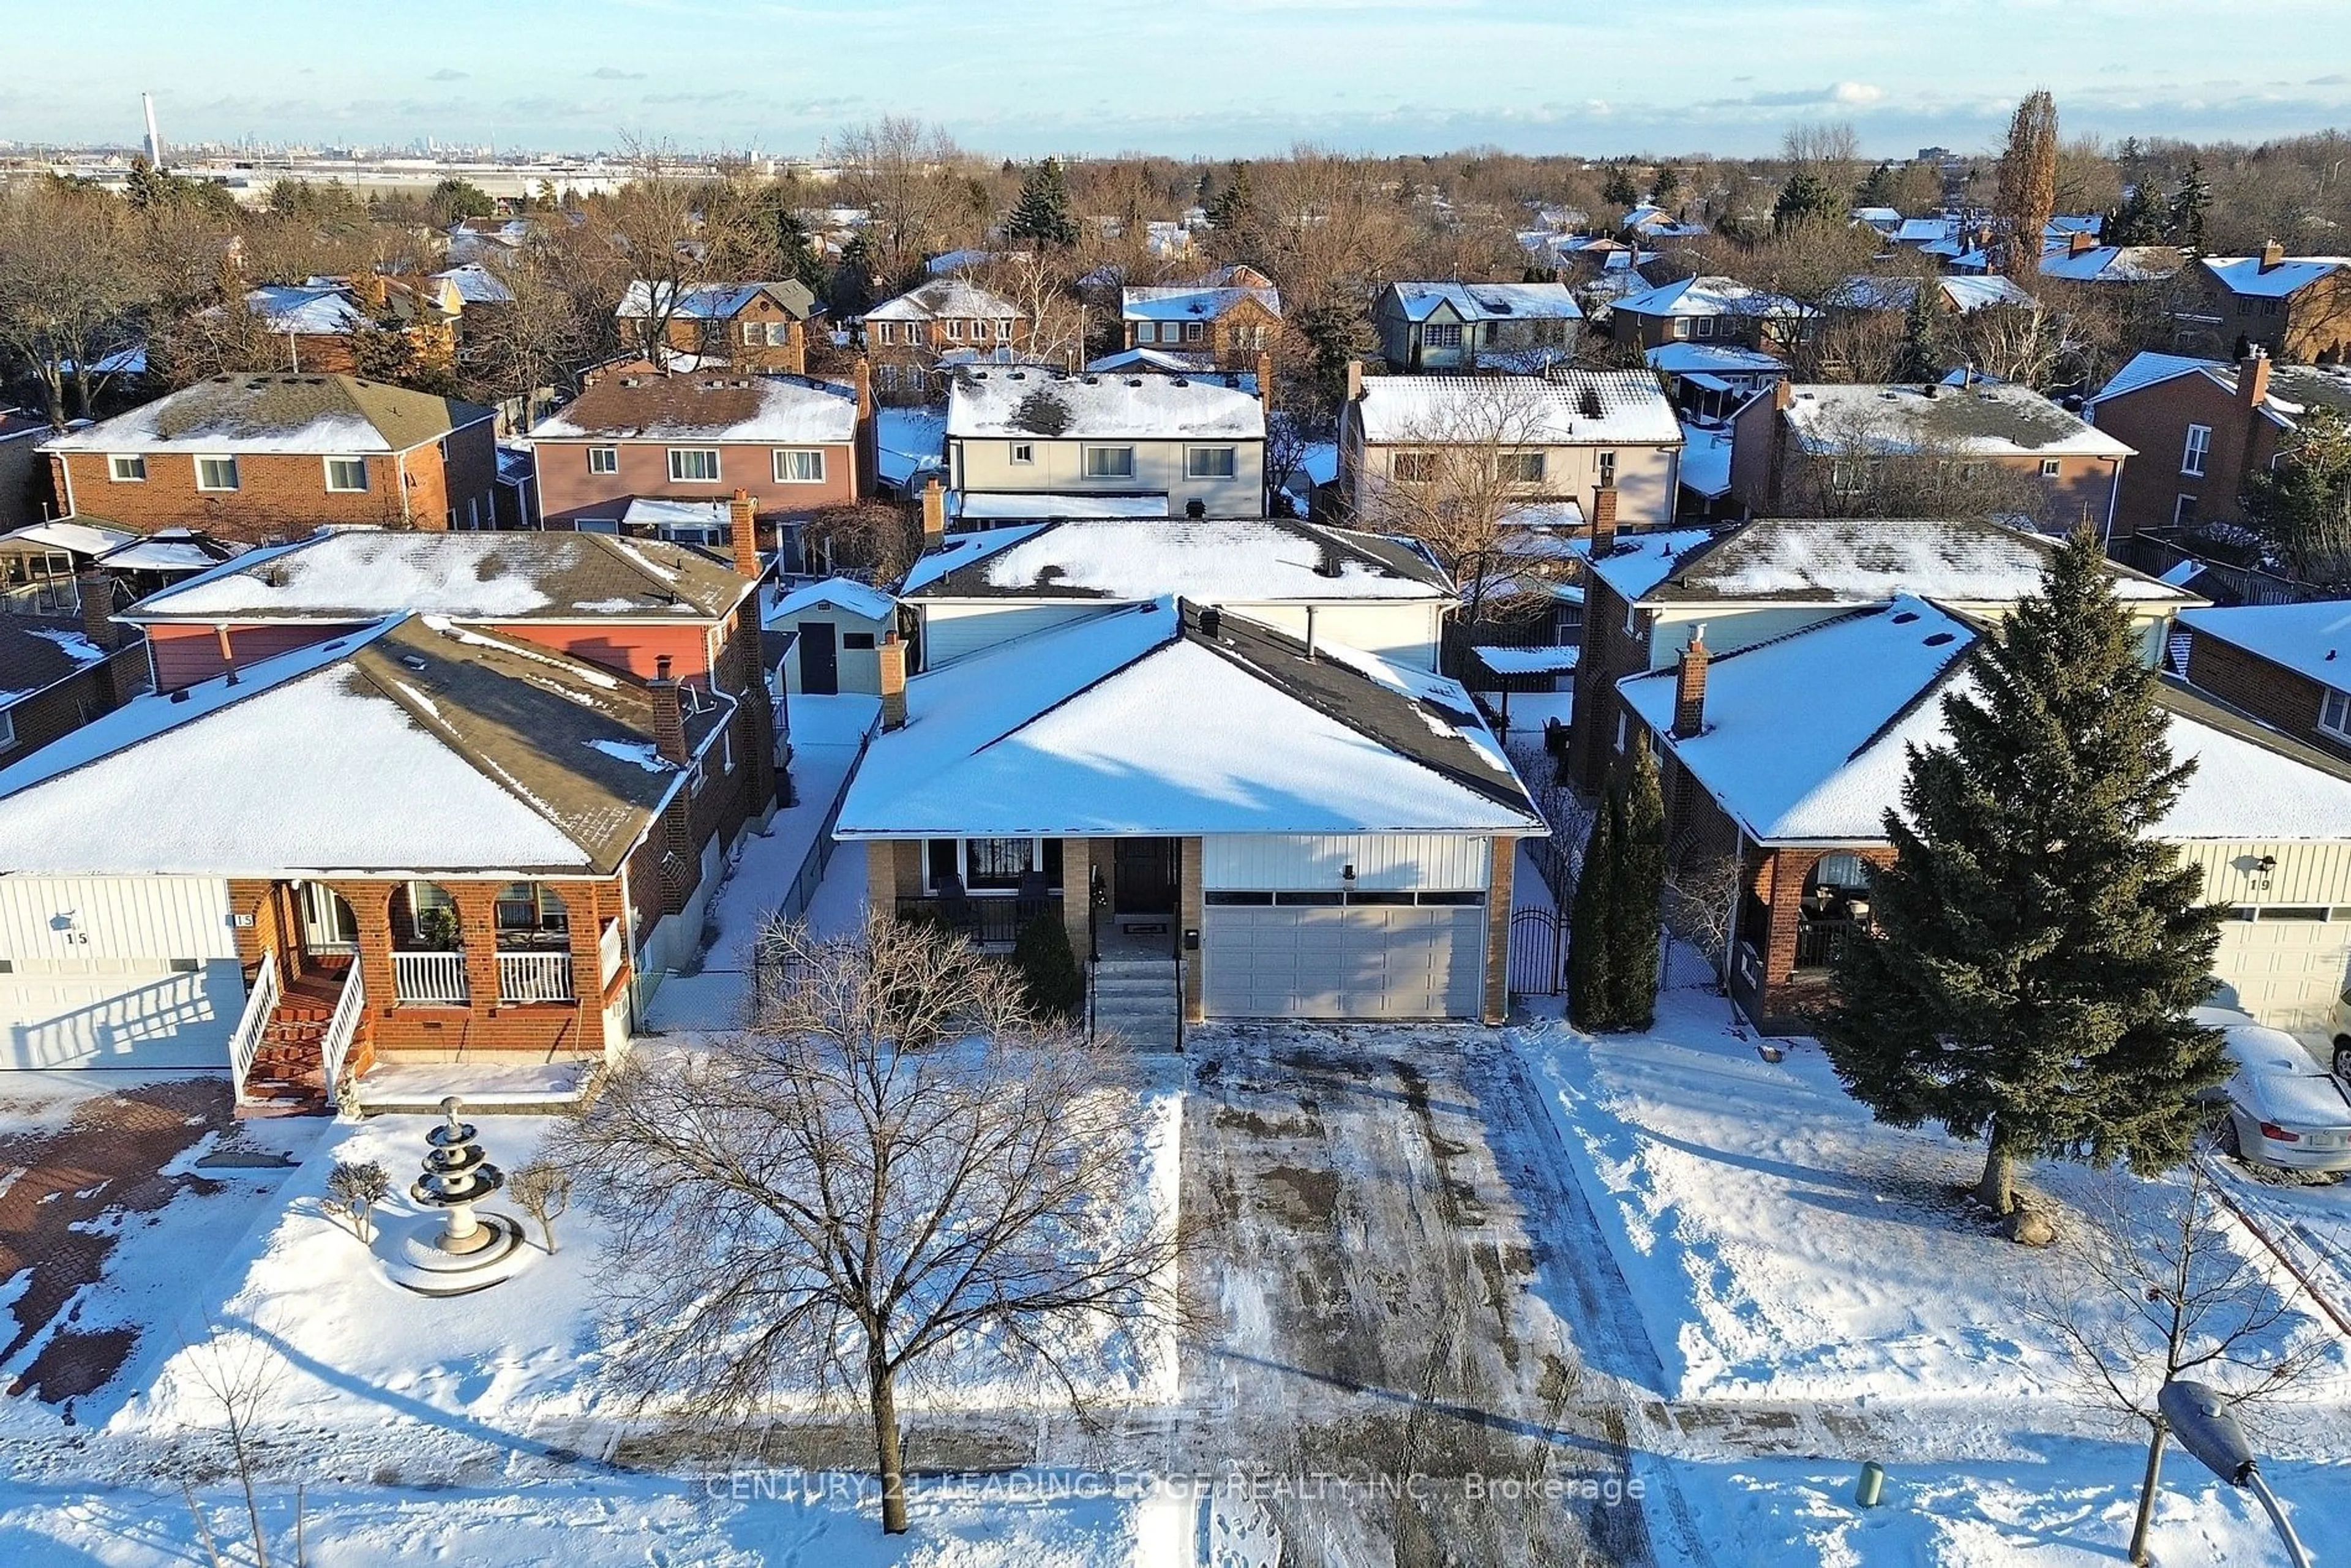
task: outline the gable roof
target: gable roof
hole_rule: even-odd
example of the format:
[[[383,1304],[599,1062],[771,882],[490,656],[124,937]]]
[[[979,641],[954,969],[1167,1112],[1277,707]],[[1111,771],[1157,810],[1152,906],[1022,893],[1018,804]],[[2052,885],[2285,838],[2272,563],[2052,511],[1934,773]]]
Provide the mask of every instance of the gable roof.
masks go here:
[[[1638,601],[1669,573],[1682,556],[1703,547],[1715,536],[1704,528],[1617,535],[1608,553],[1593,559],[1590,538],[1573,539],[1567,547],[1569,553],[1587,560],[1587,570],[1628,602]]]
[[[988,368],[961,370],[950,382],[946,431],[949,438],[1175,439],[1210,437],[1231,440],[1263,440],[1266,413],[1250,379],[1235,376],[1171,376],[1153,374],[1074,375],[1041,368]]]
[[[894,619],[897,601],[888,591],[853,580],[835,577],[803,584],[778,599],[763,616],[763,623],[771,624],[780,619],[821,606],[844,610],[873,622],[889,622]]]
[[[1732,316],[1800,319],[1819,312],[1787,297],[1753,287],[1729,277],[1699,275],[1618,298],[1612,308],[1637,315],[1664,317]]]
[[[1940,448],[1980,456],[2064,456],[2128,457],[2133,449],[2028,388],[1980,382],[1964,390],[1888,383],[1813,383],[1791,387],[1791,404],[1780,413],[1799,446],[1813,452],[1860,449],[1880,454]]]
[[[1175,320],[1219,319],[1245,301],[1253,301],[1278,318],[1282,312],[1279,290],[1270,287],[1236,287],[1166,286],[1130,286],[1122,289],[1122,320]]]
[[[2326,277],[2341,268],[2351,266],[2351,257],[2324,256],[2285,258],[2264,270],[2261,256],[2231,257],[2203,257],[2203,266],[2221,286],[2235,295],[2263,298],[2283,298]]]
[[[1583,314],[1570,289],[1562,283],[1468,283],[1454,282],[1398,282],[1390,286],[1406,319],[1416,322],[1426,321],[1440,305],[1449,306],[1465,322],[1518,319],[1580,319]]]
[[[42,444],[47,450],[130,454],[211,451],[242,454],[366,455],[404,452],[495,417],[489,408],[348,375],[233,373],[214,376],[106,420],[61,434]]]
[[[1966,660],[1980,640],[1975,627],[1927,601],[1905,595],[1880,608],[1863,610],[1773,641],[1716,657],[1708,670],[1705,730],[1692,738],[1672,738],[1677,673],[1671,666],[1619,682],[1622,696],[1717,801],[1762,842],[1883,843],[1883,814],[1898,804],[1910,747],[1946,743],[1941,697],[1970,687]],[[2328,840],[2351,838],[2351,768],[2317,762],[2314,753],[2167,683],[2158,695],[2170,716],[2168,737],[2175,758],[2198,766],[2160,830],[2169,839]]]
[[[732,567],[695,550],[665,541],[585,532],[452,533],[346,528],[323,531],[293,544],[253,549],[201,575],[153,593],[124,613],[131,622],[297,620],[358,621],[412,612],[486,621],[563,621],[608,618],[716,619],[724,616],[753,589]]]
[[[651,697],[641,684],[544,649],[417,618],[395,618],[189,689],[183,695],[143,697],[66,737],[0,777],[0,862],[17,873],[57,874],[611,873],[683,781],[684,772],[654,753]],[[689,746],[706,745],[724,718],[724,706],[711,703],[687,719]]]
[[[651,371],[605,375],[529,432],[532,439],[688,440],[751,444],[847,444],[854,439],[857,413],[855,392],[846,385],[800,377],[690,372],[668,374]]]
[[[1677,340],[1645,350],[1645,360],[1652,370],[1677,375],[1705,374],[1750,376],[1768,373],[1784,374],[1789,368],[1785,361],[1770,353],[1732,344]]]
[[[514,303],[516,297],[503,279],[478,262],[464,263],[434,274],[431,280],[452,287],[464,305],[503,305]]]
[[[630,282],[614,314],[619,319],[641,319],[653,316],[657,305],[668,299],[675,290],[676,306],[669,313],[675,318],[711,320],[730,319],[763,294],[794,319],[806,320],[818,311],[815,297],[806,285],[797,280],[712,282],[679,287],[669,282],[637,279]]]
[[[1639,604],[1784,602],[1869,604],[1887,601],[1898,593],[1960,604],[2011,602],[2039,591],[2057,545],[2048,538],[1987,519],[1849,519],[1810,517],[1765,517],[1752,520],[1678,553],[1666,570],[1636,601]],[[2117,596],[2127,601],[2195,603],[2197,597],[2123,565],[2107,563]]]
[[[1366,441],[1374,444],[1493,441],[1499,431],[1515,440],[1556,444],[1680,444],[1681,429],[1673,406],[1647,370],[1602,371],[1565,370],[1540,375],[1384,375],[1365,378],[1362,398],[1354,405]]]
[[[928,320],[935,319],[1020,319],[1026,314],[1013,302],[960,278],[947,277],[930,281],[869,309],[864,316],[865,320]]]
[[[1858,274],[1845,278],[1831,290],[1824,303],[1839,308],[1872,311],[1905,311],[1913,308],[1921,283],[1931,283],[1953,309],[1963,314],[1991,307],[2039,308],[2035,298],[2004,275],[1970,276],[1942,274],[1931,279]]]
[[[1541,833],[1541,817],[1458,685],[1328,643],[1310,656],[1298,640],[1238,615],[1162,599],[1018,639],[909,680],[907,725],[875,737],[841,809],[837,836],[1279,833],[1414,831]]]
[[[2351,601],[2324,601],[2304,603],[2216,607],[2182,612],[2179,622],[2197,634],[2228,643],[2333,689],[2351,694]]]
[[[2296,416],[2315,406],[2351,415],[2351,370],[2341,366],[2272,365],[2263,412],[2282,425],[2292,426]],[[2187,375],[2201,375],[2233,396],[2239,389],[2239,366],[2233,362],[2142,350],[2127,362],[2090,399],[2087,411],[2093,413],[2098,404]]]
[[[2037,266],[2042,277],[2070,281],[2116,283],[2159,281],[2175,276],[2185,262],[2185,253],[2178,247],[2163,246],[2108,246],[2071,252],[2062,247],[2043,254]]]
[[[911,599],[1068,599],[1138,601],[1173,596],[1207,604],[1290,601],[1451,600],[1451,580],[1408,548],[1382,537],[1282,519],[1066,519],[1033,528],[991,530],[934,568],[928,557],[909,572],[904,595]]]
[[[247,310],[261,319],[269,331],[301,336],[344,336],[367,324],[370,319],[348,288],[340,285],[265,285],[249,290],[245,297]]]

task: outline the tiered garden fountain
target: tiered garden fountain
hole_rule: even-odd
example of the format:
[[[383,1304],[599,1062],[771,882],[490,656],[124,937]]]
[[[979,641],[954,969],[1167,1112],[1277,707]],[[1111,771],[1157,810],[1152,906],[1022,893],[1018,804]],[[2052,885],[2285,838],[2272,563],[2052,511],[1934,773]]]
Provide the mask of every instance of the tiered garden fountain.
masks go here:
[[[478,1146],[476,1126],[460,1119],[461,1102],[453,1096],[440,1102],[445,1121],[430,1131],[423,1172],[408,1191],[415,1204],[442,1213],[427,1215],[402,1239],[386,1262],[395,1283],[428,1295],[458,1295],[486,1289],[512,1276],[525,1258],[521,1223],[506,1215],[476,1213],[475,1205],[504,1186],[505,1176]]]

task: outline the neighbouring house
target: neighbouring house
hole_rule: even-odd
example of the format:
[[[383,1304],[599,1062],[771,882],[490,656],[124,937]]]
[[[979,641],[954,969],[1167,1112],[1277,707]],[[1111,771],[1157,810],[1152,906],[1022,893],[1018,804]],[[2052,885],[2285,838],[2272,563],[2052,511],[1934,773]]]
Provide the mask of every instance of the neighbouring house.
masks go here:
[[[0,589],[9,612],[45,615],[78,615],[78,579],[110,552],[138,541],[141,536],[134,531],[87,517],[67,517],[30,525],[0,536]]]
[[[1373,312],[1384,360],[1396,371],[1443,371],[1489,367],[1530,371],[1573,356],[1583,314],[1568,287],[1559,282],[1507,284],[1426,282],[1389,284],[1380,294]]]
[[[400,347],[421,370],[453,371],[457,361],[462,298],[455,289],[419,278],[397,279],[367,271],[347,277],[315,277],[298,285],[264,285],[247,291],[244,303],[273,341],[284,343],[286,370],[288,373],[356,375],[362,370],[362,339],[373,331],[400,339]]]
[[[898,630],[898,604],[889,592],[866,583],[837,577],[802,584],[781,595],[763,611],[763,660],[768,669],[780,672],[780,693],[785,695],[880,695],[880,645]]]
[[[579,396],[530,431],[538,511],[544,528],[615,532],[635,501],[726,502],[735,493],[747,494],[765,536],[820,508],[852,504],[873,494],[873,410],[862,363],[853,385],[794,377],[718,372],[665,372],[646,367],[618,366],[592,379]]]
[[[2236,364],[2152,351],[2138,353],[2095,394],[2085,411],[2085,417],[2139,454],[2124,478],[2114,529],[2117,538],[2153,527],[2244,522],[2242,494],[2247,477],[2268,468],[2292,443],[2301,420],[2314,409],[2351,416],[2351,368],[2279,365],[2254,350]]]
[[[1729,343],[1785,356],[1818,322],[1820,312],[1793,299],[1719,276],[1699,276],[1621,296],[1609,306],[1609,331],[1614,341],[1647,349],[1679,341]]]
[[[1720,524],[1735,520],[1737,509],[1731,492],[1731,473],[1734,450],[1734,432],[1727,423],[1683,421],[1685,443],[1678,465],[1680,491],[1677,510],[1677,523]]]
[[[478,627],[403,613],[114,711],[0,775],[1,1022],[6,1063],[18,1068],[229,1068],[240,1103],[322,1109],[343,1078],[397,1061],[529,1064],[601,1058],[621,1049],[663,970],[695,949],[720,857],[755,810],[735,697],[679,682],[663,662],[649,679]]]
[[[39,443],[53,431],[47,419],[24,409],[0,406],[0,534],[37,521],[47,514],[44,504],[50,501],[46,465],[39,456]]]
[[[1374,524],[1390,508],[1382,497],[1388,486],[1423,485],[1442,479],[1445,450],[1493,448],[1510,465],[1513,478],[1524,486],[1530,514],[1551,513],[1562,532],[1585,526],[1584,504],[1606,491],[1615,506],[1614,526],[1631,529],[1667,526],[1674,515],[1682,432],[1672,407],[1649,371],[1557,371],[1542,375],[1366,375],[1351,366],[1346,399],[1340,411],[1338,489],[1357,519]]]
[[[1240,375],[1071,374],[1040,369],[987,367],[957,371],[949,384],[945,452],[949,485],[968,501],[977,496],[1014,497],[1029,517],[1071,515],[1068,499],[1123,498],[1153,516],[1263,517],[1266,507],[1263,455],[1267,425],[1260,379]]]
[[[2351,256],[2287,256],[2279,242],[2270,241],[2255,256],[2199,258],[2196,298],[2176,315],[2179,348],[2220,357],[2241,358],[2255,347],[2285,362],[2335,364],[2351,356]]]
[[[2325,601],[2303,603],[2198,608],[2181,614],[2172,665],[2192,686],[2327,754],[2351,762],[2351,601]]]
[[[2004,275],[1974,276],[1946,274],[1928,278],[1875,275],[1854,275],[1840,281],[1822,300],[1833,319],[1838,313],[1865,314],[1907,313],[1915,308],[1918,291],[1923,287],[1931,288],[1935,308],[1943,315],[1964,315],[1986,308],[2019,308],[2037,313],[2041,307],[2033,296]]]
[[[806,373],[808,339],[823,309],[806,285],[796,280],[718,282],[687,285],[640,279],[631,281],[615,312],[624,343],[633,355],[651,357],[656,352],[694,356],[696,369],[716,364],[747,371],[799,375]]]
[[[82,578],[78,605],[70,616],[0,612],[0,766],[10,766],[131,700],[149,685],[146,653],[138,635],[114,620],[115,594],[112,580],[100,571]]]
[[[54,435],[45,442],[54,487],[67,508],[142,531],[185,527],[224,540],[251,543],[299,536],[326,524],[369,524],[423,530],[490,528],[494,522],[496,458],[493,410],[345,374],[235,374],[215,376],[114,417]]]
[[[1829,998],[1830,971],[1839,942],[1870,917],[1866,867],[1891,860],[1882,818],[1899,804],[1911,748],[1946,743],[1942,698],[1971,684],[1970,655],[1981,638],[1976,622],[1907,594],[1734,652],[1714,653],[1711,625],[1667,668],[1625,679],[1617,688],[1625,710],[1655,737],[1661,760],[1670,853],[1683,879],[1711,888],[1718,869],[1730,913],[1726,980],[1736,1005],[1766,1033],[1808,1032]],[[2174,760],[2194,764],[2180,796],[2155,831],[2204,872],[2204,897],[2229,904],[2213,972],[2243,1010],[2273,1028],[2330,1031],[2351,956],[2351,921],[2331,916],[2351,902],[2351,766],[2166,677],[2158,692]]]
[[[916,404],[931,402],[943,392],[956,364],[989,361],[1013,363],[1029,350],[1032,324],[1027,314],[1013,302],[958,277],[937,278],[872,308],[862,318],[864,344],[872,365],[876,393],[884,403]]]
[[[903,917],[944,921],[991,945],[1008,944],[1029,919],[1059,918],[1088,967],[1095,1021],[1143,1044],[1176,1043],[1183,1021],[1213,1018],[1502,1019],[1516,841],[1546,831],[1527,791],[1459,685],[1330,642],[1316,643],[1219,608],[1162,599],[1033,633],[906,679],[900,643],[884,647],[883,723],[841,805],[836,839],[869,846],[868,897]]]
[[[1650,203],[1643,203],[1629,210],[1619,225],[1619,231],[1644,242],[1664,239],[1693,237],[1709,232],[1705,223],[1686,222],[1677,214]]]
[[[1684,413],[1701,423],[1719,423],[1727,420],[1750,399],[1789,377],[1788,363],[1773,354],[1722,343],[1675,342],[1646,350],[1645,361],[1664,381],[1667,394]]]
[[[1233,611],[1314,644],[1325,640],[1362,650],[1402,666],[1434,672],[1455,591],[1450,578],[1410,545],[1382,537],[1280,518],[1072,519],[948,536],[910,569],[897,592],[908,618],[910,671],[936,669],[1034,632],[1171,597]]]
[[[1746,516],[1822,514],[1870,507],[1894,465],[1936,465],[1963,482],[1973,465],[1983,465],[2013,477],[2015,510],[2047,530],[2061,531],[2085,525],[2104,534],[2112,528],[2119,503],[2121,471],[2133,448],[2025,387],[1971,381],[1967,386],[1781,382],[1740,409],[1733,423],[1732,490]]]
[[[1627,739],[1627,719],[1613,693],[1627,676],[1670,667],[1698,627],[1713,653],[1729,653],[1910,594],[1929,598],[1977,621],[1995,619],[2038,589],[2053,556],[2054,541],[2037,534],[1983,519],[1768,517],[1721,531],[1690,530],[1590,541],[1578,547],[1587,564],[1579,697],[1569,752],[1571,773],[1586,790],[1602,787]],[[2208,602],[2183,589],[2111,562],[2110,578],[2140,637],[2142,656],[2151,667],[2160,660],[2175,613]]]
[[[1235,265],[1188,284],[1124,287],[1121,292],[1121,325],[1123,346],[1183,355],[1193,370],[1253,371],[1279,337],[1282,319],[1281,299],[1270,280],[1252,267]]]
[[[2176,276],[2186,264],[2186,253],[2179,247],[2167,246],[2101,246],[2093,237],[2072,235],[2064,246],[2045,251],[2039,262],[2039,276],[2044,281],[2117,287],[2160,283]]]

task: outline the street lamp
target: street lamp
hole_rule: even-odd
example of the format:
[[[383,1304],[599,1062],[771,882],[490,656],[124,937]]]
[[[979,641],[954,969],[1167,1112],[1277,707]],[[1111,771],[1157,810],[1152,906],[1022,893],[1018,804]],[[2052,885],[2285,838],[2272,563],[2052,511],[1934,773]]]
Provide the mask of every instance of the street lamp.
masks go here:
[[[2174,1380],[2164,1384],[2158,1399],[2158,1411],[2183,1448],[2227,1484],[2251,1490],[2266,1510],[2283,1542],[2294,1568],[2311,1568],[2306,1552],[2284,1515],[2280,1503],[2258,1470],[2256,1458],[2217,1390],[2198,1381]]]

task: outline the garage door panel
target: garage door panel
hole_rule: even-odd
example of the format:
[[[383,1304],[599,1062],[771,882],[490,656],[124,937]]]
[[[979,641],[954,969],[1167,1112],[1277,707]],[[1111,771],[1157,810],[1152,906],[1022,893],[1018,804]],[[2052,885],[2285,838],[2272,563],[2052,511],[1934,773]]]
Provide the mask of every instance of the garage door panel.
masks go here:
[[[244,1007],[241,967],[233,960],[215,961],[193,973],[114,962],[90,965],[85,971],[0,976],[0,1069],[42,1069],[110,1067],[161,1070],[228,1065],[228,1041]]]
[[[2237,1007],[2264,1024],[2294,1031],[2333,1031],[2335,1005],[2351,962],[2351,921],[2262,919],[2224,922],[2215,965],[2216,973],[2235,990]]]
[[[1209,905],[1203,938],[1205,1009],[1211,1016],[1389,1020],[1475,1017],[1482,988],[1483,910],[1474,905]]]

